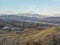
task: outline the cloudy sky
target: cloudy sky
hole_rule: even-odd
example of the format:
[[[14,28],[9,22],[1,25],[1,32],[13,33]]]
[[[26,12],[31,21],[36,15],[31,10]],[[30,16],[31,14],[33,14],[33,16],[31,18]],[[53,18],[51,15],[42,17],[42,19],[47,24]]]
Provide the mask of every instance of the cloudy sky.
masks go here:
[[[60,14],[60,0],[0,0],[0,13],[26,13],[30,12],[34,13],[45,14],[45,15],[48,14]]]

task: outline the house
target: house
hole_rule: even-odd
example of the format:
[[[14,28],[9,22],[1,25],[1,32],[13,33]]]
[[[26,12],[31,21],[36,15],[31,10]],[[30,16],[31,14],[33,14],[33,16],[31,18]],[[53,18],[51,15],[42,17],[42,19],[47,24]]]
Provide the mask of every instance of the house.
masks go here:
[[[4,30],[10,28],[8,26],[4,26],[2,29]]]

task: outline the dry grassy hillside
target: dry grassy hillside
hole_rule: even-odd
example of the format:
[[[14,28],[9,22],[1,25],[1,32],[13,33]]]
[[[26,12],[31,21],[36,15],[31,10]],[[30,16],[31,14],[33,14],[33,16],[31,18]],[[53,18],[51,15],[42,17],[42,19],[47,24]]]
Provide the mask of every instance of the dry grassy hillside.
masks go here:
[[[60,28],[58,27],[55,27],[51,28],[44,30],[39,33],[35,35],[32,35],[31,37],[27,37],[30,38],[29,43],[28,41],[28,45],[60,45]]]
[[[49,28],[45,30],[40,31],[38,30],[24,30],[24,31],[19,33],[15,32],[11,32],[1,31],[0,29],[0,45],[60,45],[60,27],[51,27],[53,28]]]

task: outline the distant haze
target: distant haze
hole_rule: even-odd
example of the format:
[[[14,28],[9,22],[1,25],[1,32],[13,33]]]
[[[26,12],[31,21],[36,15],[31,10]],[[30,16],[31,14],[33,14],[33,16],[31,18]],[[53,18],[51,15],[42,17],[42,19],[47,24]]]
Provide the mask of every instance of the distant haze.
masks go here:
[[[53,16],[60,16],[58,15],[54,15],[56,14],[60,14],[60,0],[0,0],[0,14],[16,14],[27,13],[31,12],[44,15]],[[53,15],[50,15],[51,14]]]

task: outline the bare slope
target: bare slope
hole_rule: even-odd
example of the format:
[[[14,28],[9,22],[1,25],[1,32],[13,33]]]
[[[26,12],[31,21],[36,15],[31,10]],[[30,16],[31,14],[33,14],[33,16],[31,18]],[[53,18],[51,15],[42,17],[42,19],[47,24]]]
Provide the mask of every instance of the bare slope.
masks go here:
[[[60,45],[60,27],[51,27],[53,28],[49,28],[45,30],[40,31],[38,30],[26,30],[20,33],[12,32],[8,32],[0,31],[0,45]]]
[[[30,39],[28,44],[31,45],[60,45],[60,28],[58,27],[52,27],[54,28],[47,29],[42,31],[42,32],[32,36]]]

